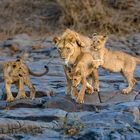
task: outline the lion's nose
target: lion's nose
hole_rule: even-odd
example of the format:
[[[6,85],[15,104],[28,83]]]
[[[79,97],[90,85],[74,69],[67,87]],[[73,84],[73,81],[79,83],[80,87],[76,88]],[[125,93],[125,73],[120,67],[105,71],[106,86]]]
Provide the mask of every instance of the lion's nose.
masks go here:
[[[76,81],[76,79],[73,80]]]

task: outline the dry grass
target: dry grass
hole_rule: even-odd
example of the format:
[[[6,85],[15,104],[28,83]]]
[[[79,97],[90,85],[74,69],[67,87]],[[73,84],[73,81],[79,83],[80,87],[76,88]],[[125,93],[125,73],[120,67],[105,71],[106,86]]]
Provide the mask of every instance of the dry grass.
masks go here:
[[[121,34],[126,34],[134,32],[140,32],[140,1],[138,0],[1,0],[0,3],[0,39],[10,37],[16,34],[22,33],[26,33],[30,35],[34,35],[43,36],[47,34],[50,35],[54,34],[54,32],[67,28],[72,28],[80,32],[89,34],[95,32],[95,31],[100,32],[114,33]],[[61,17],[60,19],[59,21],[59,17]]]
[[[37,34],[40,36],[48,32],[49,32],[45,19],[43,19],[43,14],[42,16],[43,11],[49,0],[4,0],[0,2],[0,26],[0,38],[10,37],[16,34],[22,33],[26,33],[30,35]]]
[[[95,31],[100,32],[124,34],[140,31],[140,5],[140,1],[138,0],[75,0],[57,0],[64,9],[66,11],[62,20],[62,25],[69,26],[81,32],[86,32],[87,34],[95,32]]]

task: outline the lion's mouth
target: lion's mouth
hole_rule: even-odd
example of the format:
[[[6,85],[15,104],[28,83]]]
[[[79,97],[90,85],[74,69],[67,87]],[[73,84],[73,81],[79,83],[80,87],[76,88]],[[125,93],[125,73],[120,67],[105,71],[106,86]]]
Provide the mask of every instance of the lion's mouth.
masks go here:
[[[97,47],[93,47],[94,51],[98,51],[98,48]]]
[[[65,60],[65,57],[61,57],[62,60]]]
[[[97,46],[92,46],[93,50],[97,51],[98,50]]]
[[[61,56],[61,60],[65,63],[66,59],[62,57]]]
[[[73,87],[77,87],[79,84],[80,83],[74,82],[72,84]]]

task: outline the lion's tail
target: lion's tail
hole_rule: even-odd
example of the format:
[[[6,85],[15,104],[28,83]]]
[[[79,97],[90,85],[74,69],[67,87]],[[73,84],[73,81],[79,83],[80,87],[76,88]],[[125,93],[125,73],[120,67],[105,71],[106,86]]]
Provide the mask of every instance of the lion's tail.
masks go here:
[[[35,73],[33,72],[28,68],[30,74],[34,76],[39,77],[44,75],[48,73],[49,69],[47,66],[44,66],[45,70],[43,73]]]
[[[139,64],[140,64],[140,58],[136,58],[135,56],[136,63]]]

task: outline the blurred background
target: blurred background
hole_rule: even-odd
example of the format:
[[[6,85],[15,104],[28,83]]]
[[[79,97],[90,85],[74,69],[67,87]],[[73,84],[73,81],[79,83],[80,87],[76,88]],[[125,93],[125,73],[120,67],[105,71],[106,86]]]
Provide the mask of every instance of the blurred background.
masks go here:
[[[26,33],[29,35],[42,37],[40,36],[48,36],[53,35],[62,31],[67,28],[70,28],[75,30],[86,35],[92,34],[94,32],[106,32],[107,34],[111,34],[124,35],[133,33],[140,32],[140,0],[0,0],[0,39],[4,39],[15,35],[16,34]]]

